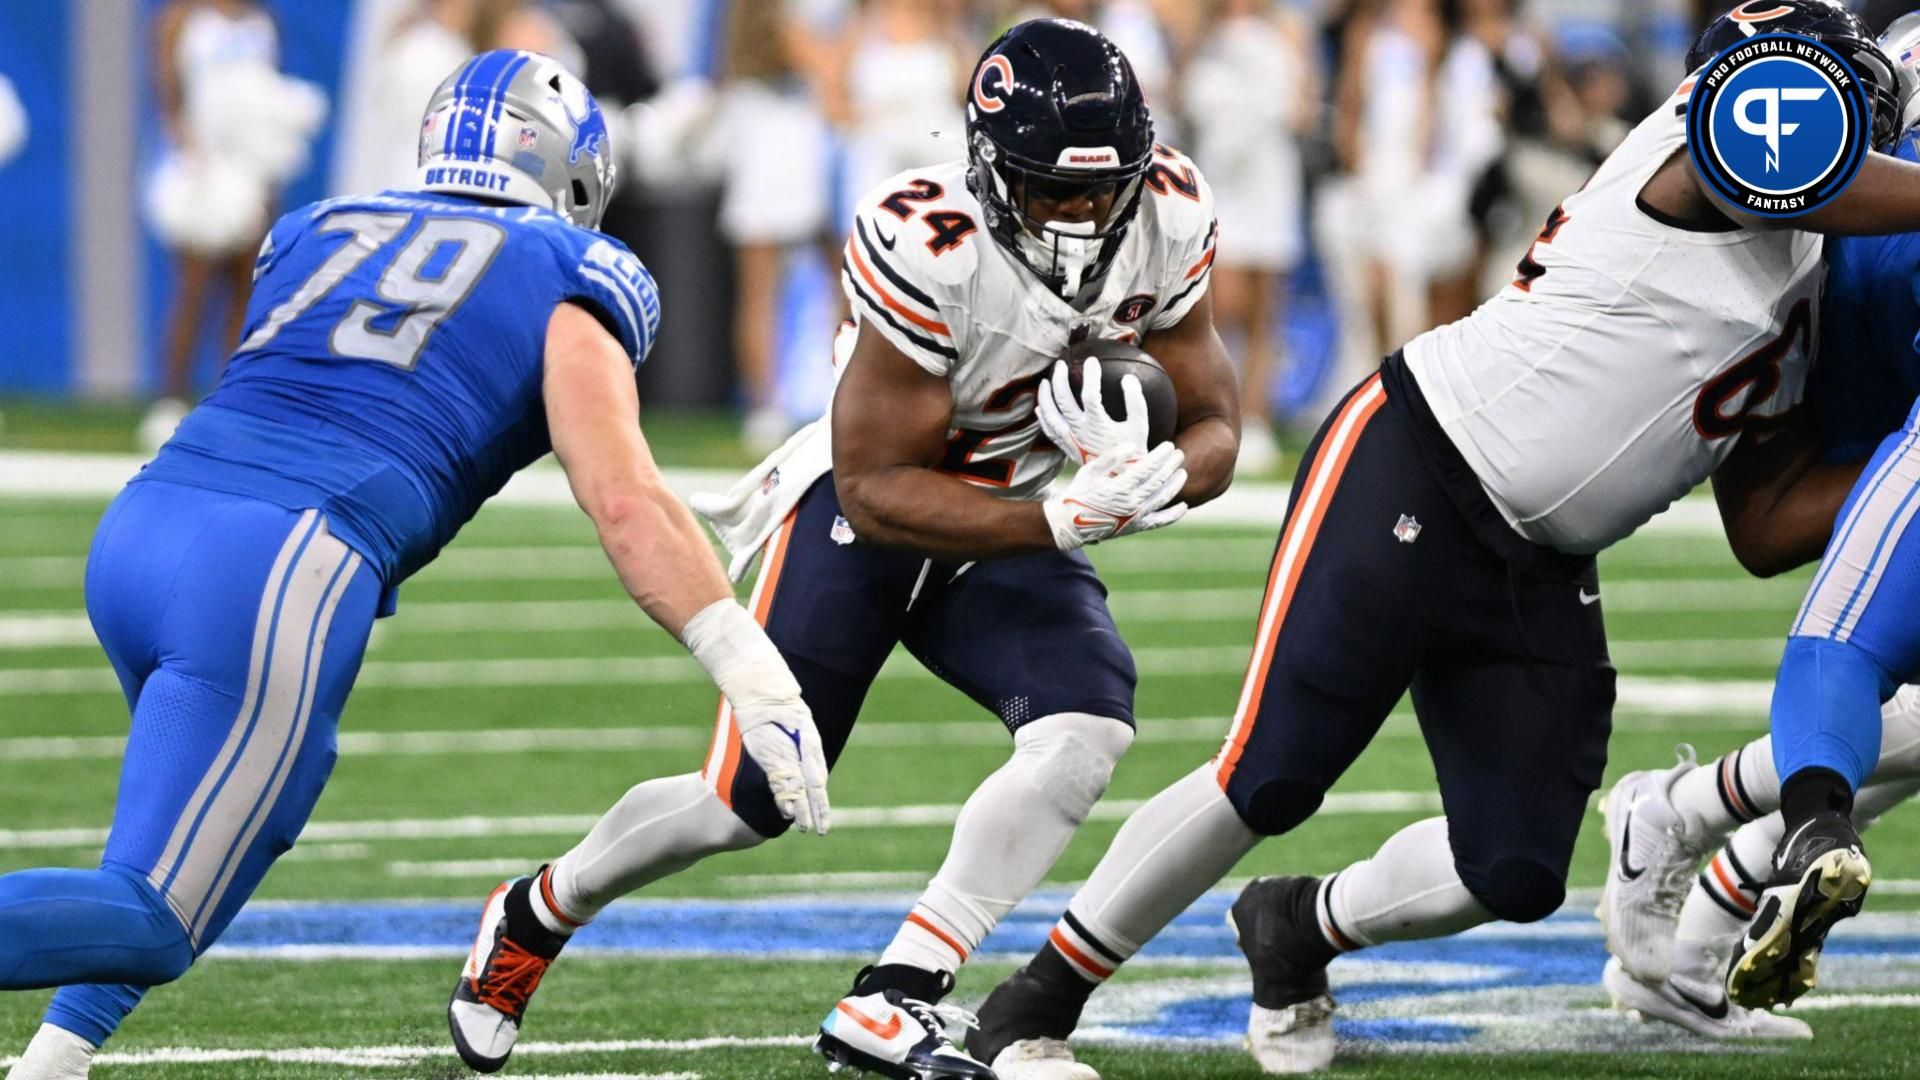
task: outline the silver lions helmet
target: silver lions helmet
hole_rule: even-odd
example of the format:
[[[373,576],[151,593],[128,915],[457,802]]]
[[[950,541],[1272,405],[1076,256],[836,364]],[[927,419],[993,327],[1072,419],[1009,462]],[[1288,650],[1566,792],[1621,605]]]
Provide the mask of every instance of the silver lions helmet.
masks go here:
[[[597,229],[615,187],[616,169],[606,119],[586,86],[550,57],[525,51],[495,50],[471,58],[443,82],[430,98],[421,129],[416,186],[423,190],[460,193],[550,208],[580,227]]]

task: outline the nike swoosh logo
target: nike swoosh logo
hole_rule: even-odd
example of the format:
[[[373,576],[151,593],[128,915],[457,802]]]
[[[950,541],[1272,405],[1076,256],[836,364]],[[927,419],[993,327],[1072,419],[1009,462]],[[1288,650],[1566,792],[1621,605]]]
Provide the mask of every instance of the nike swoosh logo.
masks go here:
[[[1598,593],[1589,594],[1583,587],[1578,593],[1579,602],[1584,606],[1588,606],[1599,601],[1601,597]]]
[[[1710,1005],[1693,996],[1676,984],[1669,981],[1668,985],[1680,999],[1709,1019],[1718,1020],[1725,1019],[1729,1012],[1729,1004],[1723,996],[1717,1003]]]
[[[876,224],[873,231],[884,248],[890,251],[894,250],[896,245],[896,238],[889,236],[880,230]]]
[[[1632,808],[1628,807],[1622,829],[1622,845],[1619,857],[1619,874],[1624,881],[1634,881],[1645,872],[1645,867],[1634,868],[1630,865],[1628,845],[1628,839],[1631,834],[1631,826]]]
[[[771,725],[787,736],[793,743],[798,752],[801,748],[801,736],[798,729],[791,729],[776,722]]]
[[[1791,852],[1800,837],[1814,822],[1810,819],[1805,822],[1777,848],[1778,853],[1786,853]],[[1774,867],[1776,877],[1785,868],[1776,861]]]
[[[900,1015],[896,1013],[883,1024],[869,1017],[843,1001],[836,1004],[836,1009],[851,1018],[862,1027],[882,1040],[891,1040],[901,1032],[903,1025]]]

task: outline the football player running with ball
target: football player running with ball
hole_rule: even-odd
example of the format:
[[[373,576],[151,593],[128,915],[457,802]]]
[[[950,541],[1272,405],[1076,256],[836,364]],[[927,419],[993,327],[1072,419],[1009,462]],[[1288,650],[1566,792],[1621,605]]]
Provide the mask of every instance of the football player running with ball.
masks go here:
[[[1299,469],[1271,570],[1249,671],[1223,750],[1134,813],[1034,959],[991,993],[968,1048],[1007,1080],[1091,1080],[1064,1043],[1095,988],[1259,842],[1307,821],[1408,690],[1435,765],[1445,814],[1401,829],[1373,856],[1328,877],[1259,878],[1232,905],[1232,923],[1254,974],[1248,1046],[1267,1072],[1309,1072],[1329,1065],[1335,1051],[1326,965],[1339,954],[1384,942],[1448,935],[1491,920],[1538,921],[1561,907],[1574,840],[1603,770],[1615,691],[1594,556],[1713,475],[1730,534],[1775,526],[1766,513],[1788,483],[1818,484],[1836,504],[1845,476],[1784,461],[1783,444],[1763,437],[1801,399],[1822,269],[1820,234],[1906,231],[1920,223],[1920,166],[1871,153],[1845,194],[1813,213],[1783,222],[1759,222],[1718,201],[1696,176],[1686,145],[1687,79],[1552,215],[1508,286],[1467,318],[1416,337],[1348,395],[1320,429]],[[1695,48],[1710,56],[1741,34],[1786,31],[1818,38],[1847,58],[1872,98],[1874,146],[1887,147],[1900,127],[1904,82],[1857,17],[1824,0],[1781,0],[1724,15]],[[1780,543],[1809,559],[1825,537],[1817,524]]]
[[[623,584],[645,613],[686,644],[732,703],[762,797],[781,820],[825,828],[825,760],[798,686],[764,633],[739,605],[697,522],[661,480],[640,429],[634,371],[655,341],[661,310],[653,279],[625,247],[596,231],[616,176],[605,120],[586,88],[551,58],[498,50],[468,60],[432,94],[420,136],[418,181],[412,188],[314,203],[279,219],[261,250],[242,343],[212,392],[103,514],[87,564],[87,610],[133,713],[113,825],[99,869],[29,869],[0,877],[0,990],[60,987],[9,1080],[75,1080],[149,987],[175,980],[216,941],[305,824],[335,761],[337,726],[377,617],[394,613],[397,592],[516,471],[553,452]]]
[[[1207,289],[1216,236],[1208,188],[1190,160],[1154,143],[1149,109],[1127,59],[1100,33],[1074,21],[1038,20],[1014,26],[985,50],[968,87],[967,158],[898,174],[863,199],[844,252],[843,284],[855,316],[835,344],[840,376],[829,417],[799,434],[725,496],[698,502],[736,555],[736,571],[764,552],[751,607],[797,676],[832,761],[842,752],[869,688],[897,644],[999,718],[1012,737],[1012,758],[981,783],[960,812],[947,858],[882,954],[825,1013],[816,1047],[831,1063],[907,1080],[991,1077],[988,1067],[953,1046],[944,1031],[953,974],[997,923],[1047,872],[1098,798],[1132,737],[1135,669],[1083,546],[1167,525],[1228,486],[1238,443],[1235,371],[1213,327]],[[507,891],[530,896],[539,926],[514,946],[549,961],[567,937],[614,899],[716,852],[753,847],[789,825],[767,796],[760,763],[740,751],[740,716],[723,704],[705,769],[635,786],[574,849]],[[1078,404],[1058,363],[1074,341],[1135,341],[1164,366],[1178,398],[1172,440],[1148,447],[1144,394],[1125,378],[1126,418],[1117,422],[1088,392]],[[482,932],[451,1016],[463,1058],[478,1069],[502,1066],[535,982],[495,956],[494,938]],[[1048,487],[1068,458],[1079,468],[1061,494]],[[1083,381],[1100,384],[1091,359]]]

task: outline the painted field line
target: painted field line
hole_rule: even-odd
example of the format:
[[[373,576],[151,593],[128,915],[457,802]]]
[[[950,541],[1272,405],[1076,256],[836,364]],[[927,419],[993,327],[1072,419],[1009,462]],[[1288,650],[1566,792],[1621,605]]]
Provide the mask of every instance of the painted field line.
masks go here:
[[[1794,1013],[1809,1010],[1841,1009],[1867,1007],[1894,1008],[1920,1008],[1920,994],[1828,994],[1822,993],[1809,995],[1796,1001],[1787,1011]]]
[[[502,817],[473,816],[430,819],[378,819],[358,821],[309,823],[301,835],[301,841],[385,841],[517,836],[564,836],[584,833],[596,823],[599,815],[525,815]],[[831,826],[837,829],[948,825],[958,816],[961,803],[873,807],[834,807]],[[1437,811],[1441,804],[1437,793],[1412,791],[1330,793],[1318,812],[1322,814],[1393,813]],[[103,844],[108,831],[103,827],[0,830],[0,849],[83,847]],[[1096,804],[1089,819],[1113,821],[1124,819],[1145,800],[1109,800]]]
[[[400,690],[687,684],[705,682],[708,676],[688,655],[516,658],[476,660],[369,660],[362,666],[356,687]],[[1619,666],[1708,671],[1731,665],[1770,666],[1778,658],[1784,639],[1769,637],[1715,641],[1665,640],[1615,641],[1610,648]],[[1132,649],[1136,665],[1142,676],[1238,675],[1243,672],[1251,649],[1247,644],[1143,647]],[[119,693],[119,684],[106,664],[84,667],[0,670],[0,696]],[[897,652],[881,670],[881,679],[932,679],[937,678],[903,652]]]
[[[451,1047],[403,1044],[378,1046],[311,1047],[272,1049],[170,1047],[137,1051],[109,1051],[94,1057],[94,1064],[119,1066],[235,1063],[246,1062],[335,1065],[364,1068],[399,1066],[455,1056]],[[744,1037],[724,1036],[682,1040],[639,1039],[568,1042],[521,1042],[514,1047],[515,1057],[646,1052],[683,1053],[723,1049],[800,1047],[810,1045],[812,1036],[778,1036]],[[648,1074],[659,1079],[694,1077],[694,1073]],[[11,1067],[19,1061],[17,1057],[0,1058],[0,1066]]]

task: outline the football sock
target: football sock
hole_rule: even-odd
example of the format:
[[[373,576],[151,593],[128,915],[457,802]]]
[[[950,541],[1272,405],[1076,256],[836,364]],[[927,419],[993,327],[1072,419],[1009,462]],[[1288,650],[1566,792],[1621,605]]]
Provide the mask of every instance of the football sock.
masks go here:
[[[0,990],[30,989],[86,983],[129,983],[151,985],[172,981],[192,962],[194,952],[188,935],[162,895],[139,873],[110,863],[98,870],[33,869],[0,876]]]
[[[651,882],[677,872],[711,854],[755,846],[764,839],[726,806],[698,773],[651,780],[631,788],[572,850],[550,864],[540,902],[551,916],[562,916],[576,927],[593,919],[607,904]]]
[[[1805,768],[1787,776],[1782,784],[1781,813],[1786,831],[1792,831],[1811,818],[1821,813],[1837,812],[1851,816],[1854,800],[1853,790],[1844,777],[1831,769],[1817,766]]]
[[[1791,637],[1786,646],[1773,693],[1770,723],[1775,770],[1782,779],[1782,800],[1790,831],[1802,820],[1792,802],[1795,775],[1809,770],[1825,770],[1848,793],[1858,790],[1877,765],[1882,739],[1882,704],[1895,689],[1878,664],[1865,651],[1849,643],[1814,637]],[[1808,805],[1834,802],[1830,797],[1807,794]]]
[[[1371,858],[1358,862],[1322,881],[1316,906],[1320,928],[1329,944],[1342,951],[1393,941],[1432,938],[1456,933],[1495,919],[1461,881],[1455,867],[1445,819],[1437,817],[1417,822],[1392,835]]]
[[[1779,814],[1771,814],[1736,831],[1724,847],[1717,851],[1701,870],[1682,907],[1676,932],[1675,965],[1686,959],[1679,942],[1716,946],[1724,956],[1724,945],[1742,931],[1754,914],[1770,865],[1770,858],[1785,829]]]
[[[69,1078],[86,1076],[98,1046],[69,1030],[51,1023],[43,1023],[8,1074],[9,1080],[65,1080]]]
[[[103,1045],[146,994],[145,988],[123,984],[74,984],[60,987],[53,995],[44,1014],[46,1024],[71,1032],[95,1046]]]
[[[552,879],[552,864],[542,865],[531,878],[529,887],[524,894],[529,915],[535,918],[546,932],[567,938],[583,924],[561,908],[553,892]],[[507,902],[510,923],[513,915],[514,897],[511,890]]]
[[[1672,787],[1669,796],[1685,827],[1688,837],[1696,850],[1703,850],[1742,825],[1777,810],[1779,798],[1778,776],[1774,770],[1771,736],[1764,736],[1705,765],[1682,774]]]
[[[1116,720],[1083,714],[1059,714],[1034,720],[1015,732],[1015,754],[972,793],[958,816],[947,858],[880,958],[880,965],[904,965],[937,972],[954,972],[1001,919],[1043,879],[1106,787],[1113,767],[1132,739],[1131,728]]]
[[[1049,934],[1050,958],[1036,958],[1036,970],[1057,970],[1056,958],[1082,980],[1088,993],[1231,870],[1263,838],[1244,824],[1216,780],[1216,767],[1210,761],[1160,792],[1128,817],[1088,881],[1071,900],[1067,912]]]
[[[558,954],[571,934],[551,930],[536,912],[532,895],[535,887],[544,875],[544,868],[541,874],[515,881],[508,889],[503,903],[507,934],[512,941],[536,955],[550,959]]]

